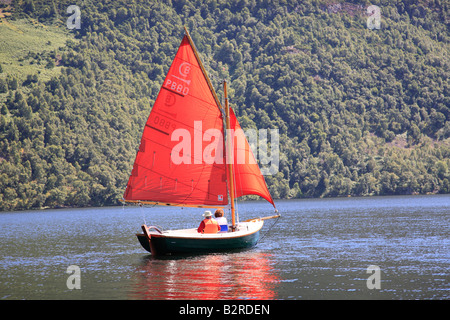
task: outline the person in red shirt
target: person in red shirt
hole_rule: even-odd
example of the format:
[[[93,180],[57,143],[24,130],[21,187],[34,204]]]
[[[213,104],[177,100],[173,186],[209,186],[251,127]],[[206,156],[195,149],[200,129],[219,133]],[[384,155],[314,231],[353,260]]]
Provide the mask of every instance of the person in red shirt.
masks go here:
[[[200,224],[197,230],[199,234],[200,233],[215,233],[219,232],[221,228],[217,221],[214,219],[212,219],[212,215],[211,211],[206,211],[203,215],[204,219]]]

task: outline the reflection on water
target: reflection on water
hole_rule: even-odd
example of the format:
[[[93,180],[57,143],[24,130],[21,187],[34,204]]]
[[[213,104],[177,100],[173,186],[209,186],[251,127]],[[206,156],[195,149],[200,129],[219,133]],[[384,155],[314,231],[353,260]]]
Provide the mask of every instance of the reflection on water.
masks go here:
[[[224,299],[275,299],[279,281],[279,277],[271,264],[272,255],[260,252],[244,251],[238,253],[206,255],[190,257],[181,257],[155,258],[151,256],[145,257],[138,269],[139,274],[131,299],[183,299],[206,300],[211,299],[215,300]]]
[[[224,254],[154,258],[139,245],[134,233],[139,232],[144,217],[153,224],[169,227],[191,227],[197,224],[202,212],[195,208],[181,209],[172,207],[152,208],[128,207],[49,210],[22,212],[0,212],[0,300],[11,299],[244,299],[450,299],[450,195],[294,200],[276,202],[282,217],[272,229],[273,220],[266,221],[261,233],[263,238],[256,247],[249,250]],[[239,203],[241,219],[270,215],[270,205],[262,201]],[[81,290],[69,290],[66,284],[68,277],[66,270],[72,264],[81,268]],[[368,265],[378,265],[381,271],[381,289],[371,290],[367,287]]]

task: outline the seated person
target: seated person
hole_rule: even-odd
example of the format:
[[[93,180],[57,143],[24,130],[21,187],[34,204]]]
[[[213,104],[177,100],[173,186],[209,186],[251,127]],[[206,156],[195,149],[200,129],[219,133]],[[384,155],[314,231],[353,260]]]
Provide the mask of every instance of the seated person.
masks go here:
[[[221,231],[228,231],[228,227],[227,220],[224,216],[224,214],[223,209],[217,209],[215,212],[215,218],[216,220],[219,224],[221,228],[220,232]]]
[[[218,223],[215,219],[212,219],[212,213],[209,211],[205,211],[204,215],[202,216],[206,218],[200,223],[200,225],[197,230],[200,233],[217,233],[221,229]]]

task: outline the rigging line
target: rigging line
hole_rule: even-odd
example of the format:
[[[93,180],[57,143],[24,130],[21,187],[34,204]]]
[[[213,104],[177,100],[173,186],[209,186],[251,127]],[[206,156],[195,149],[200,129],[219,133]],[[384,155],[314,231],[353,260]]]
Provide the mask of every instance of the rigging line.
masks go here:
[[[147,223],[145,217],[143,208],[143,204],[140,203],[139,205],[141,214],[145,225],[147,225]]]
[[[151,205],[147,205],[142,203],[139,203],[138,205],[140,208],[141,214],[145,225],[147,225],[146,218],[145,220],[144,208],[152,208],[156,206],[157,204],[155,203]]]
[[[281,216],[279,216],[268,230],[264,233],[262,237],[260,237],[255,245],[257,244],[266,237],[266,236],[271,230],[279,220]]]

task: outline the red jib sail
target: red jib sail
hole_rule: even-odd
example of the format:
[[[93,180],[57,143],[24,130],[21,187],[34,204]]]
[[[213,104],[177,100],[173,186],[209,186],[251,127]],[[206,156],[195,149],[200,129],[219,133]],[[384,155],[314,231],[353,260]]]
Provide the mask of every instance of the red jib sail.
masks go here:
[[[230,129],[234,130],[233,149],[233,158],[234,164],[233,168],[234,172],[235,196],[236,198],[245,195],[258,195],[265,199],[275,207],[275,205],[271,195],[267,187],[266,183],[250,147],[244,133],[241,128],[235,115],[232,109],[230,107]]]
[[[144,129],[140,145],[124,196],[124,200],[150,201],[170,204],[208,206],[223,206],[228,204],[226,178],[226,172],[223,148],[223,118],[218,104],[209,86],[187,36],[185,35],[158,95]]]

